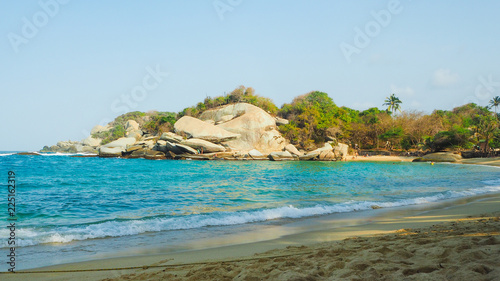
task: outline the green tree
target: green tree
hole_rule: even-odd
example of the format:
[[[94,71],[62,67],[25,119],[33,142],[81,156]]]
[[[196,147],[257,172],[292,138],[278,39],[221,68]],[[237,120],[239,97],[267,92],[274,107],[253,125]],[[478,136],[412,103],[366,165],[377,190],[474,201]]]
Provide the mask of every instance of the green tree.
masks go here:
[[[330,134],[334,133],[336,137],[344,137],[345,134],[348,134],[348,126],[352,118],[351,115],[356,117],[357,113],[353,112],[337,107],[331,98],[326,93],[315,91],[294,98],[291,104],[284,104],[280,110],[279,115],[290,120],[290,124],[280,126],[280,130],[294,143],[306,149],[311,149],[314,145],[322,143],[326,141]],[[346,128],[340,131],[339,128]]]
[[[480,135],[484,138],[485,144],[483,152],[487,152],[489,147],[489,143],[492,138],[495,134],[496,131],[498,131],[498,122],[497,118],[490,114],[486,115],[478,116],[479,122],[478,126],[477,124],[478,134]]]
[[[400,127],[394,127],[385,132],[378,137],[384,141],[388,141],[392,143],[393,144],[398,144],[404,136],[404,133],[402,128]]]
[[[379,139],[380,141],[379,135],[383,132],[382,124],[384,120],[390,118],[386,112],[379,109],[375,107],[374,108],[370,108],[360,113],[359,115],[363,124],[365,125],[366,129],[366,135],[367,133],[366,139],[371,140],[371,146],[379,149]]]
[[[187,108],[180,112],[179,115],[181,117],[185,115],[188,115],[196,117],[204,111],[208,109],[233,103],[245,102],[256,106],[264,110],[273,115],[277,114],[278,108],[271,99],[259,96],[260,95],[255,94],[255,90],[251,87],[246,88],[245,86],[241,85],[226,95],[213,98],[209,97],[205,98],[204,103],[199,103],[194,107]]]
[[[155,134],[160,134],[164,132],[168,132],[173,130],[173,126],[177,119],[177,114],[172,112],[156,112],[150,116],[149,121],[143,125],[143,129],[150,133]]]
[[[382,105],[387,106],[388,106],[387,110],[392,112],[401,111],[400,107],[401,107],[402,102],[399,98],[394,95],[396,94],[392,94],[391,96],[386,98],[385,103]]]
[[[497,109],[499,105],[500,107],[500,96],[495,96],[497,97],[493,97],[492,100],[491,99],[489,103],[491,109],[493,106],[495,109],[495,115],[498,117]]]
[[[468,148],[472,147],[472,142],[471,144],[469,140],[472,132],[462,127],[456,126],[448,131],[442,131],[438,133],[432,137],[428,137],[425,141],[425,145],[433,151],[440,151],[444,150],[448,148]]]

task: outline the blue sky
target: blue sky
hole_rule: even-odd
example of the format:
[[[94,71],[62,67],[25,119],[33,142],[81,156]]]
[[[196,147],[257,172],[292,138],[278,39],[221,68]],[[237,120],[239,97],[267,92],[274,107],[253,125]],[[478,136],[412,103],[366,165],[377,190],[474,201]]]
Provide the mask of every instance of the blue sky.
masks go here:
[[[262,96],[270,97],[278,106],[314,89],[328,93],[337,105],[362,110],[375,106],[382,107],[383,99],[394,92],[403,102],[403,109],[430,112],[434,109],[449,109],[472,101],[485,106],[493,96],[500,95],[500,29],[498,23],[499,1],[267,1],[252,0],[162,1],[88,1],[66,0],[14,1],[0,0],[0,84],[2,95],[0,150],[37,150],[61,140],[82,140],[94,125],[107,122],[126,111],[140,110],[179,111],[202,100],[207,96],[216,96],[229,92],[240,85],[251,86]]]

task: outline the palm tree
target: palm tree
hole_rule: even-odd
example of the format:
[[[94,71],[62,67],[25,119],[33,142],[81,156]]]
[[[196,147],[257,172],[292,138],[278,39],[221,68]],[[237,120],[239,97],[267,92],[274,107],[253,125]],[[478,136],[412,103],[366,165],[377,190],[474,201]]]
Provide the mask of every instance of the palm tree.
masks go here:
[[[396,94],[392,94],[391,96],[386,98],[385,103],[382,105],[387,106],[388,106],[387,110],[392,112],[399,111],[397,110],[401,111],[400,106],[401,103],[402,105],[402,101],[399,98],[394,95]]]
[[[500,107],[500,96],[495,96],[497,97],[493,97],[491,101],[490,99],[489,105],[490,103],[490,108],[495,107],[495,115],[497,115],[497,109],[499,105]]]

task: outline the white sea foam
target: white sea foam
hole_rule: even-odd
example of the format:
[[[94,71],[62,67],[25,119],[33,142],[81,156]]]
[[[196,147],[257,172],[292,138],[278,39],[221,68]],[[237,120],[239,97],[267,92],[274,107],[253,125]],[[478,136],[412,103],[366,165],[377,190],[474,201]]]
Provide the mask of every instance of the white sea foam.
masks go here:
[[[0,153],[0,156],[8,156],[16,154],[17,153]]]
[[[298,218],[321,215],[366,210],[371,209],[375,205],[385,208],[424,204],[449,199],[466,197],[496,192],[500,192],[500,186],[486,186],[486,187],[461,191],[448,191],[432,196],[403,199],[392,202],[360,201],[351,201],[339,204],[322,205],[300,208],[290,205],[277,208],[237,212],[216,212],[209,214],[193,215],[181,217],[157,218],[151,219],[120,221],[109,221],[95,224],[72,227],[60,227],[43,231],[41,229],[25,228],[17,229],[17,246],[29,246],[46,243],[66,243],[77,240],[83,240],[96,238],[115,237],[140,234],[147,232],[153,232],[171,230],[192,229],[210,226],[226,226],[286,218]],[[0,232],[0,237],[7,237],[9,229],[2,228]],[[1,247],[7,247],[6,241]]]
[[[489,180],[482,181],[482,183],[483,183],[490,186],[500,186],[500,177],[499,179]]]

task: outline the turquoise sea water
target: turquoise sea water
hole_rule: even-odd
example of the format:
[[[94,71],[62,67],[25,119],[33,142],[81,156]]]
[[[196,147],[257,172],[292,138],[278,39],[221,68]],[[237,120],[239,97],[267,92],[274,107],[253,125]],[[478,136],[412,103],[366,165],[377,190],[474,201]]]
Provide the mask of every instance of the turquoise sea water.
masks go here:
[[[0,153],[0,171],[3,178],[0,199],[7,203],[7,171],[14,171],[16,175],[17,246],[19,267],[26,268],[95,257],[104,249],[111,251],[128,246],[144,246],[151,242],[174,246],[178,242],[211,232],[206,230],[243,229],[251,224],[370,209],[374,205],[386,208],[427,203],[500,191],[500,169],[492,167],[467,165],[412,163],[309,162],[231,161],[185,161],[130,159],[75,158],[59,154],[36,156],[23,156]],[[2,228],[0,232],[0,250],[7,248],[8,229]],[[0,210],[0,220],[7,222],[7,206]]]

